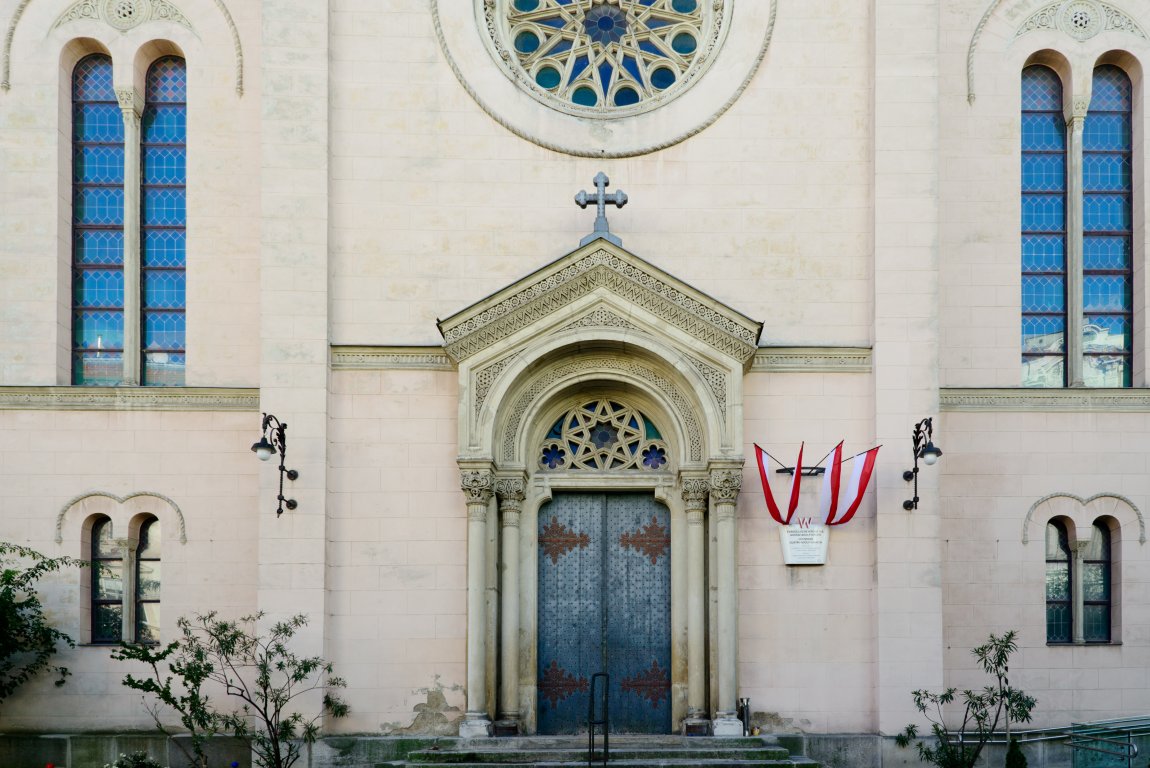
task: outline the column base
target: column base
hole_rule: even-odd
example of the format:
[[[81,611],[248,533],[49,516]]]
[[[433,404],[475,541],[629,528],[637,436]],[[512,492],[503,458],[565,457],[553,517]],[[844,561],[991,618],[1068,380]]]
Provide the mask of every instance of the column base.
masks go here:
[[[709,736],[711,733],[711,721],[697,714],[691,714],[682,721],[682,736]]]
[[[459,736],[464,739],[481,738],[490,738],[491,734],[491,723],[488,717],[483,713],[472,713],[470,712],[465,715],[464,721],[460,724]]]
[[[506,716],[502,719],[495,721],[492,727],[492,737],[514,737],[520,735],[520,729],[517,716]]]
[[[743,737],[743,722],[737,718],[734,713],[718,713],[718,715],[712,722],[712,734],[716,737]]]

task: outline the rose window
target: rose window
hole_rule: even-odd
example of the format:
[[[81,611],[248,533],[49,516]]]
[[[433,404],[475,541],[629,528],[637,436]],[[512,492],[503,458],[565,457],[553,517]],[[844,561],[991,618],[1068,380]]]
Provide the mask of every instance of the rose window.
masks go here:
[[[648,471],[665,469],[668,463],[668,450],[660,431],[646,416],[636,409],[612,400],[597,400],[582,405],[567,412],[554,423],[543,441],[538,453],[540,468],[546,470],[639,470]]]
[[[526,87],[535,97],[553,107],[576,114],[609,117],[642,112],[676,96],[696,79],[716,45],[726,0],[505,0],[500,21],[491,27],[503,36],[494,40],[500,59],[510,62],[514,78]]]

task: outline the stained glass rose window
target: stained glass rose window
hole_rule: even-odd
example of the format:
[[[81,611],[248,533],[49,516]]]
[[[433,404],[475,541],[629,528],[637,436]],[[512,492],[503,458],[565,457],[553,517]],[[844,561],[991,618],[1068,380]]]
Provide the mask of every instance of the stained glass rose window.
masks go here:
[[[489,28],[499,58],[509,66],[510,74],[536,98],[556,109],[585,116],[613,117],[639,113],[663,104],[688,88],[701,73],[717,46],[728,0],[485,0]]]

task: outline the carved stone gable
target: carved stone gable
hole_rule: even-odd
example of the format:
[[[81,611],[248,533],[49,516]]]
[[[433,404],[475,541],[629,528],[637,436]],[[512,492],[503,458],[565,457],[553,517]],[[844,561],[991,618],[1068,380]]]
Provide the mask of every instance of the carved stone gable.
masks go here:
[[[755,353],[761,325],[620,248],[601,240],[562,258],[489,298],[438,323],[447,354],[458,362],[477,354],[524,329],[545,323],[548,317],[563,312],[573,304],[598,291],[613,295],[620,303],[641,309],[661,323],[667,324],[740,362],[748,361]]]

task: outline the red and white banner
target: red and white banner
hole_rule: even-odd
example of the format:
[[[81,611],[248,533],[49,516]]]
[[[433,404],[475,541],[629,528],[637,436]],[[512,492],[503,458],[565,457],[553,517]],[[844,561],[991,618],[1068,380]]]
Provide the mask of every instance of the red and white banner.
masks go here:
[[[846,460],[854,462],[852,475],[845,485],[845,495],[841,477],[843,442],[839,442],[829,455],[830,463],[824,475],[818,520],[825,526],[841,525],[850,521],[858,510],[872,474],[880,445]],[[785,526],[790,525],[798,504],[803,466],[802,457],[805,444],[801,445],[794,471],[786,513],[781,511],[775,500],[769,484],[765,458],[769,455],[755,443],[756,459],[765,500],[770,516],[778,523]],[[812,518],[800,518],[808,526]]]

